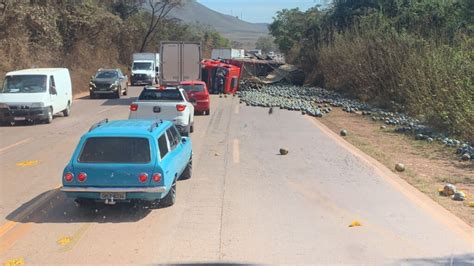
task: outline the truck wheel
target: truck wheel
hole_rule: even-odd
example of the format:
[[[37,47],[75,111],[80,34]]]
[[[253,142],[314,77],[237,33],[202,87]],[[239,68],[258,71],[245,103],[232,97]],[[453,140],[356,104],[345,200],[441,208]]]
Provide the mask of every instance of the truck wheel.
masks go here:
[[[48,110],[47,118],[43,121],[47,124],[48,124],[52,123],[53,119],[53,111],[51,107]]]
[[[181,173],[180,180],[186,180],[191,178],[192,176],[192,158],[191,158],[182,174]]]
[[[160,200],[160,206],[163,207],[169,207],[175,204],[176,200],[176,179],[175,179],[168,193],[164,198]]]
[[[71,112],[71,107],[69,102],[65,110],[62,111],[64,116],[67,117],[69,116]]]

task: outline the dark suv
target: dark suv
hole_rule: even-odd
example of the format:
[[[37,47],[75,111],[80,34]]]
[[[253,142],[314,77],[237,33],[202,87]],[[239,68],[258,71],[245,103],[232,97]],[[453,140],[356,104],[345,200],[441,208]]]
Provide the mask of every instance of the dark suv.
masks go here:
[[[127,95],[128,89],[128,78],[124,75],[120,69],[99,69],[95,75],[91,77],[89,89],[90,93],[90,98],[92,99],[99,95],[111,95],[118,99],[122,95]]]

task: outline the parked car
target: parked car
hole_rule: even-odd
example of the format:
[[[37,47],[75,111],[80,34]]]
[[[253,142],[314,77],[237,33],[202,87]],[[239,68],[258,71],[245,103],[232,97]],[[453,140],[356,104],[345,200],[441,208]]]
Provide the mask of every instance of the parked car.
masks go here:
[[[122,120],[112,121],[104,120],[92,126],[88,133],[83,135],[70,160],[63,172],[61,191],[65,192],[68,197],[73,198],[80,204],[89,204],[97,201],[109,204],[138,200],[147,202],[158,203],[163,206],[170,206],[174,204],[176,199],[176,183],[178,179],[189,179],[192,174],[192,144],[190,138],[181,136],[174,125],[168,121],[132,120]]]
[[[186,91],[187,95],[190,100],[194,105],[195,111],[206,115],[210,115],[210,98],[206,83],[202,81],[181,81],[181,87]]]
[[[184,89],[177,87],[163,87],[159,88],[151,87],[145,87],[140,94],[137,101],[133,102],[130,107],[129,119],[146,119],[155,120],[159,119],[172,121],[176,126],[182,135],[187,136],[194,131],[194,107],[188,98]]]
[[[53,115],[60,112],[65,116],[69,116],[71,112],[72,100],[72,88],[70,75],[68,69],[64,68],[37,68],[35,69],[28,69],[10,72],[6,74],[5,80],[2,88],[0,92],[0,122],[5,123],[13,123],[19,121],[42,121],[46,123],[51,123],[53,119]]]
[[[91,77],[89,89],[91,99],[95,98],[99,95],[111,95],[119,99],[121,95],[127,95],[128,91],[128,77],[122,73],[121,69],[99,69],[95,75]]]

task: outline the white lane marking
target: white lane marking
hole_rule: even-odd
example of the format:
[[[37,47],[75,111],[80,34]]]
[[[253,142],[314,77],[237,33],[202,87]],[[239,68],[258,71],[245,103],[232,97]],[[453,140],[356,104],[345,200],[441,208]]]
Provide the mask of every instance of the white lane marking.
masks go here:
[[[100,111],[97,113],[100,114],[106,112],[117,107],[118,106],[112,106],[114,107],[107,108]]]
[[[240,156],[239,141],[238,139],[234,139],[233,142],[233,162],[236,163],[240,163]]]
[[[32,140],[32,138],[28,138],[23,140],[22,140],[18,142],[3,148],[0,148],[0,153],[1,153],[8,150],[12,148],[23,144],[28,142]]]
[[[235,114],[239,114],[240,107],[239,109],[239,106],[241,105],[236,105],[235,108]]]

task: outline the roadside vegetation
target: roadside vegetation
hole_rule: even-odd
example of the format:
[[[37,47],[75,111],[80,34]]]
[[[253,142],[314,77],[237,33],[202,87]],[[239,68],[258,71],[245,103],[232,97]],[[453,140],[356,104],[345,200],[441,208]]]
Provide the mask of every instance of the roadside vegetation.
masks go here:
[[[334,0],[329,7],[322,9],[317,6],[304,12],[297,9],[279,11],[269,29],[280,51],[286,55],[287,61],[301,66],[307,74],[309,82],[330,89],[335,89],[346,94],[390,110],[403,112],[427,122],[433,127],[470,141],[474,140],[474,2],[467,0],[419,0],[415,1],[395,0]]]
[[[209,56],[213,47],[228,47],[231,43],[215,31],[205,27],[188,25],[166,16],[170,8],[179,8],[183,1],[171,0],[146,2],[138,0],[67,0],[63,1],[43,0],[0,0],[0,64],[0,74],[2,78],[6,72],[23,68],[38,67],[66,67],[70,69],[72,75],[74,91],[86,90],[91,75],[99,68],[113,68],[120,67],[124,70],[129,66],[133,52],[158,52],[159,42],[165,40],[201,41],[203,45],[204,56]],[[156,12],[151,12],[151,5],[155,8]],[[163,9],[163,4],[168,4]]]

